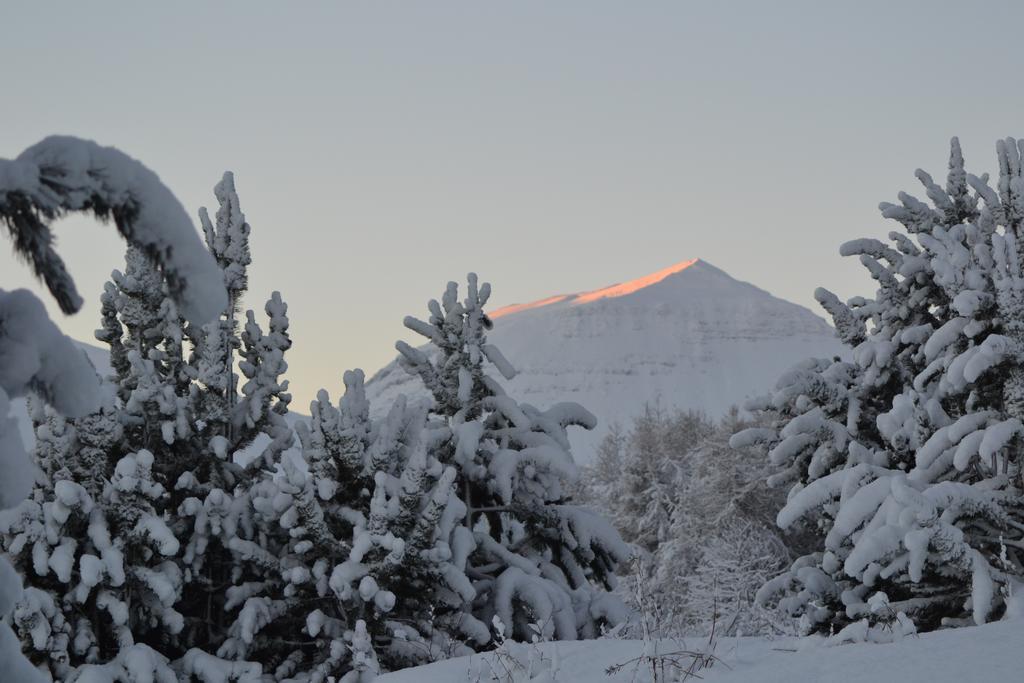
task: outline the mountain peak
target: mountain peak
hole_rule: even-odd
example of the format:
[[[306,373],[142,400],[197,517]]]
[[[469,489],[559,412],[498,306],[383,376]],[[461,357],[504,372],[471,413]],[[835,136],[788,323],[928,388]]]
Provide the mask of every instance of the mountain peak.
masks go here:
[[[573,303],[582,304],[602,299],[619,297],[631,294],[656,284],[671,276],[683,271],[698,263],[698,258],[680,262],[668,267],[639,278],[600,289],[590,292],[577,295]]]
[[[519,304],[513,304],[497,309],[489,314],[492,319],[524,311],[562,303],[566,303],[570,305],[580,305],[603,299],[616,298],[635,293],[658,283],[697,264],[708,265],[699,259],[689,259],[677,263],[644,276],[591,291],[571,294],[557,295],[529,303]]]

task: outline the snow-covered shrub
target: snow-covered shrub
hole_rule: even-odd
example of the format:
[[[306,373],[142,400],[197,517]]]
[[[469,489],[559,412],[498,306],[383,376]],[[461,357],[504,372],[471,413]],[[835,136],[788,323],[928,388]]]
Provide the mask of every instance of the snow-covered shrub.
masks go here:
[[[882,215],[901,224],[888,240],[858,239],[841,246],[842,255],[857,256],[879,286],[874,298],[855,297],[845,303],[823,288],[815,296],[832,316],[840,338],[851,348],[850,360],[808,360],[781,377],[774,394],[749,406],[763,410],[775,424],[735,435],[733,445],[761,444],[775,468],[771,483],[789,488],[788,501],[776,518],[780,527],[810,526],[823,538],[816,551],[797,559],[789,570],[766,584],[759,597],[802,619],[805,630],[836,631],[875,620],[870,599],[884,592],[890,610],[907,615],[921,630],[967,622],[982,623],[1002,615],[1010,588],[1024,575],[1024,503],[1021,454],[1024,413],[1024,177],[1021,172],[1022,143],[1009,139],[997,143],[998,182],[966,173],[958,141],[954,138],[945,187],[921,170],[916,171],[930,204],[901,192],[900,205],[880,204]]]
[[[715,424],[702,413],[689,411],[668,412],[651,405],[645,405],[643,413],[635,419],[625,432],[618,428],[612,430],[601,442],[594,463],[585,468],[581,478],[580,497],[604,511],[626,540],[640,552],[646,562],[662,544],[670,539],[673,513],[683,499],[685,486],[693,467],[692,456],[714,432]]]
[[[664,603],[662,610],[666,622],[675,633],[706,633],[716,630],[723,635],[748,635],[790,633],[794,629],[791,620],[781,618],[755,601],[757,590],[786,566],[790,557],[788,549],[778,534],[765,526],[749,520],[725,517],[702,538],[697,561],[691,572],[681,575],[673,560],[671,547],[661,554],[657,572],[652,583]]]
[[[530,642],[517,642],[506,637],[504,624],[496,616],[492,622],[495,635],[494,640],[496,647],[491,651],[477,657],[471,657],[469,661],[469,669],[466,676],[468,683],[557,683],[561,680],[560,661],[557,648],[548,656],[539,648],[541,628],[537,623],[530,625],[535,634]]]
[[[716,425],[697,413],[669,413],[648,408],[625,432],[614,430],[602,441],[596,462],[585,470],[580,496],[607,514],[637,551],[629,584],[639,579],[656,608],[649,616],[650,628],[664,636],[705,633],[714,628],[726,633],[769,633],[788,629],[788,624],[753,604],[757,589],[791,560],[793,551],[804,539],[777,531],[773,517],[785,501],[782,495],[764,485],[768,467],[754,449],[729,447],[728,439],[739,427],[750,425],[733,412]],[[640,613],[634,590],[624,590],[623,597]]]
[[[606,669],[605,673],[610,676],[627,671],[633,681],[648,681],[652,683],[679,683],[694,678],[702,678],[700,672],[713,666],[719,660],[715,654],[720,634],[714,627],[706,634],[706,641],[696,648],[687,645],[683,639],[667,637],[663,625],[663,619],[658,598],[649,594],[647,590],[647,581],[640,571],[635,571],[633,578],[633,602],[636,610],[634,636],[643,642],[641,654],[624,661],[617,662]]]

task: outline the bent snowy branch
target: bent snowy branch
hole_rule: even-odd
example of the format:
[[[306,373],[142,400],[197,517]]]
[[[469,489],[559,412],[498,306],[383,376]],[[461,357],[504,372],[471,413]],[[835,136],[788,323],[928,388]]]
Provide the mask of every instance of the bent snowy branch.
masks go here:
[[[11,235],[17,253],[24,257],[66,313],[78,312],[83,302],[60,256],[55,251],[49,222],[70,212],[90,212],[102,221],[112,217],[120,233],[129,243],[139,247],[162,268],[173,297],[178,301],[184,314],[192,322],[203,323],[222,312],[227,302],[222,273],[200,240],[184,208],[153,171],[118,150],[74,137],[51,136],[25,150],[14,160],[0,159],[0,217]]]

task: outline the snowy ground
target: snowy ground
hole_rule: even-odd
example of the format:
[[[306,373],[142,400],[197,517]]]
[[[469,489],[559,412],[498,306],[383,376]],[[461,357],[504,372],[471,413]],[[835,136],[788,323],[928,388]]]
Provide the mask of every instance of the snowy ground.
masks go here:
[[[727,639],[718,642],[715,653],[720,659],[711,669],[700,672],[700,680],[710,683],[886,683],[982,683],[986,681],[1024,681],[1024,621],[1011,621],[911,636],[896,644],[859,644],[825,647],[812,640]],[[558,670],[553,678],[536,679],[561,683],[588,683],[602,681],[618,683],[651,681],[650,675],[630,664],[611,676],[606,673],[609,668],[643,654],[643,642],[622,639],[541,644],[533,652],[549,662],[555,657]],[[437,683],[509,681],[487,675],[489,664],[504,672],[503,663],[494,661],[494,655],[477,655],[402,671],[377,678],[378,683]],[[661,642],[662,653],[680,649],[700,650],[706,643],[696,639],[682,643]],[[515,683],[529,679],[516,677]]]

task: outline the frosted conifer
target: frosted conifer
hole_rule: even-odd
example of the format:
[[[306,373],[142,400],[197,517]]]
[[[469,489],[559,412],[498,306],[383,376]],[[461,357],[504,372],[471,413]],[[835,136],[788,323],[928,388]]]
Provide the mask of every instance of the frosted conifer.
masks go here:
[[[336,408],[323,390],[313,404],[310,428],[299,430],[308,472],[285,460],[280,471],[254,488],[253,504],[269,536],[262,545],[236,538],[230,547],[247,562],[264,570],[264,580],[238,584],[228,590],[229,605],[242,607],[219,655],[259,659],[280,679],[322,682],[379,664],[370,633],[390,669],[422,661],[432,647],[452,648],[452,640],[430,624],[430,614],[445,567],[447,546],[442,541],[443,517],[451,497],[454,470],[443,468],[428,452],[432,433],[424,425],[425,413],[398,401],[383,421],[370,420],[361,371],[345,372],[346,392]],[[294,638],[303,633],[307,643],[298,649],[280,639],[283,632]]]
[[[246,581],[252,575],[228,547],[236,536],[250,541],[257,532],[252,520],[251,489],[260,465],[273,466],[280,452],[291,445],[294,436],[284,417],[290,400],[283,374],[288,368],[283,356],[289,347],[287,307],[276,291],[265,306],[270,329],[264,334],[251,310],[246,312],[245,328],[240,331],[236,319],[248,286],[250,227],[242,213],[233,174],[227,171],[213,189],[219,205],[214,223],[205,208],[199,214],[207,245],[221,269],[229,300],[217,320],[200,327],[190,325],[185,331],[193,346],[187,366],[192,380],[188,390],[191,413],[198,418],[195,435],[186,459],[175,464],[172,501],[175,530],[182,543],[185,584],[183,600],[188,613],[194,617],[186,644],[205,648],[211,655],[225,638],[232,618],[225,590],[234,583]],[[246,380],[239,397],[237,366]]]
[[[489,362],[508,378],[515,370],[485,338],[490,322],[482,310],[490,289],[471,276],[467,300],[460,302],[453,282],[441,302],[431,301],[429,323],[407,318],[405,325],[429,338],[438,350],[435,360],[405,344],[397,344],[408,370],[422,378],[434,399],[431,407],[398,399],[381,419],[371,419],[360,370],[344,373],[345,394],[336,406],[323,390],[312,404],[309,429],[299,428],[306,469],[285,460],[280,470],[254,487],[253,504],[265,534],[262,545],[236,538],[230,546],[246,563],[263,571],[263,577],[230,588],[228,604],[241,609],[219,656],[264,661],[279,681],[365,680],[374,673],[493,646],[495,617],[518,636],[569,639],[594,636],[626,616],[622,604],[598,587],[614,585],[614,569],[629,553],[612,526],[590,511],[570,504],[567,497],[577,475],[564,429],[570,425],[593,425],[593,416],[575,404],[561,404],[545,412],[510,399],[484,367]]]
[[[954,138],[945,187],[921,170],[916,171],[929,203],[901,192],[899,205],[880,204],[882,214],[903,227],[889,234],[889,243],[865,238],[843,244],[841,254],[858,257],[879,286],[874,299],[856,297],[845,304],[825,289],[815,295],[833,317],[840,337],[851,347],[850,360],[809,360],[782,376],[773,395],[752,405],[775,419],[774,427],[740,432],[733,443],[763,443],[776,470],[772,482],[791,488],[788,501],[777,517],[780,527],[811,526],[822,536],[818,550],[797,560],[789,571],[765,585],[760,597],[803,619],[805,630],[829,631],[863,620],[875,624],[872,599],[884,595],[890,610],[923,629],[967,622],[982,623],[999,617],[1024,576],[1024,518],[1021,450],[1024,414],[1024,260],[1024,179],[1020,170],[1023,144],[1009,138],[996,144],[999,170],[996,186],[965,171],[959,143]],[[868,637],[885,637],[885,627],[872,627]]]
[[[215,671],[258,673],[258,664],[220,661],[212,654],[225,637],[231,615],[225,612],[225,589],[251,575],[228,547],[228,539],[253,537],[246,451],[256,443],[268,462],[292,441],[285,417],[289,400],[283,355],[290,345],[285,304],[276,292],[267,306],[271,327],[265,335],[250,312],[245,332],[240,336],[232,321],[244,286],[248,254],[228,259],[210,242],[225,282],[231,280],[231,305],[213,325],[189,324],[180,312],[168,274],[139,249],[130,245],[124,272],[115,272],[102,297],[102,326],[96,337],[111,346],[114,392],[103,400],[100,410],[66,423],[51,415],[39,427],[40,463],[50,476],[12,516],[2,536],[5,546],[29,576],[29,588],[16,610],[16,627],[28,653],[58,678],[95,675],[125,678],[173,676],[171,665],[211,681]],[[238,377],[231,371],[240,351],[246,383],[243,400],[215,405],[202,368],[217,367],[224,382],[219,397],[234,396]],[[224,331],[222,346],[206,344],[198,330]],[[60,467],[47,467],[59,445],[64,451]],[[238,208],[233,191],[223,199]],[[191,341],[191,356],[185,357],[186,344]]]
[[[12,160],[0,159],[0,218],[12,238],[16,252],[25,257],[66,313],[77,311],[82,301],[54,246],[47,222],[70,211],[87,211],[102,219],[112,217],[129,244],[139,248],[161,266],[174,297],[193,321],[203,324],[224,298],[212,261],[198,246],[192,227],[176,199],[150,170],[118,151],[71,137],[49,137]],[[0,458],[5,470],[0,489],[0,509],[13,508],[32,486],[32,474],[13,421],[8,417],[9,399],[32,390],[68,418],[85,415],[99,406],[98,384],[88,361],[50,321],[38,299],[24,291],[0,293],[0,407]],[[18,651],[18,642],[6,622],[0,625],[0,667],[6,679],[23,683],[41,681],[44,677]],[[0,558],[0,615],[13,620],[12,610],[34,604],[31,596],[22,594],[19,580],[7,560]],[[82,490],[63,482],[50,509],[63,517],[68,501],[83,502]],[[62,578],[73,548],[61,541],[55,563]],[[40,571],[54,559],[41,544],[33,560]],[[145,657],[135,656],[132,674],[138,680],[153,675],[144,671]],[[96,564],[91,561],[85,575],[92,580]],[[72,647],[88,648],[88,635]],[[161,680],[166,681],[171,672],[164,667]],[[59,635],[57,649],[68,642]],[[7,517],[5,523],[19,523],[18,518]],[[9,551],[10,535],[3,540]],[[33,637],[49,636],[38,631]],[[108,568],[118,565],[112,558]]]
[[[241,210],[232,172],[226,172],[213,190],[219,204],[215,223],[211,221],[206,208],[200,209],[199,215],[208,248],[215,258],[222,271],[228,296],[228,304],[218,320],[203,327],[199,334],[197,360],[196,364],[200,380],[205,387],[206,404],[202,411],[211,421],[211,433],[220,433],[230,442],[234,441],[233,411],[236,403],[237,379],[234,373],[236,354],[240,347],[236,319],[241,299],[248,287],[247,267],[251,262],[249,243],[250,228]]]
[[[407,371],[419,376],[434,398],[430,414],[451,433],[435,447],[436,457],[442,464],[456,469],[454,505],[461,521],[451,544],[461,573],[470,580],[462,602],[447,604],[437,617],[455,628],[464,623],[489,624],[497,616],[513,636],[529,640],[533,634],[530,624],[540,624],[542,638],[568,639],[596,636],[603,624],[613,624],[624,616],[616,600],[594,586],[614,587],[616,567],[630,554],[612,526],[592,511],[570,504],[567,496],[579,476],[566,437],[567,426],[593,427],[596,419],[578,404],[562,403],[543,411],[508,397],[498,380],[486,371],[489,363],[507,380],[515,375],[515,369],[486,336],[492,324],[483,309],[490,295],[490,284],[478,285],[476,274],[469,274],[466,298],[459,302],[457,284],[449,283],[441,301],[430,300],[428,321],[406,317],[405,326],[425,337],[437,352],[431,356],[402,342],[396,343]],[[467,632],[465,637],[484,645],[480,634]]]

